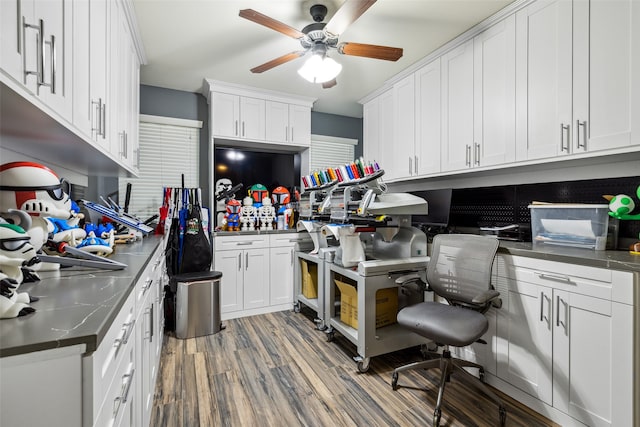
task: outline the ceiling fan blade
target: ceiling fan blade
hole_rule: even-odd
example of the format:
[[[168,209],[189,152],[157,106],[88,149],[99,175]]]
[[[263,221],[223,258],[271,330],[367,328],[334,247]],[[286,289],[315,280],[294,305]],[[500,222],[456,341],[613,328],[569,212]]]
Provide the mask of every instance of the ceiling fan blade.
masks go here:
[[[261,73],[277,66],[293,60],[298,58],[304,55],[307,51],[295,51],[274,59],[263,64],[259,66],[255,67],[250,70],[253,73]]]
[[[346,0],[343,5],[339,8],[331,19],[327,24],[325,28],[325,31],[335,36],[342,34],[350,24],[354,22],[376,2],[376,0]]]
[[[244,9],[239,11],[239,16],[254,22],[272,29],[293,38],[298,39],[304,37],[304,33],[290,26],[251,9]]]
[[[337,48],[339,53],[346,55],[366,57],[392,61],[396,61],[403,56],[403,49],[399,48],[384,46],[347,42],[339,44]]]
[[[335,78],[331,80],[321,84],[324,89],[328,89],[333,87],[336,86],[337,82],[337,81]]]

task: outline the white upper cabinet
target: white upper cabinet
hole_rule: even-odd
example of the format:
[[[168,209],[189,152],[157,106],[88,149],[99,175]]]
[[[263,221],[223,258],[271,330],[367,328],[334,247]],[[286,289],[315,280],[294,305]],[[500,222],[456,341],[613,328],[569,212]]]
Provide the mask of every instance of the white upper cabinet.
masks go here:
[[[85,135],[108,153],[110,149],[110,142],[107,136],[107,102],[109,98],[107,94],[107,57],[108,53],[107,44],[109,32],[108,21],[109,12],[107,0],[79,0],[74,2],[73,25],[73,40],[74,52],[73,59],[74,81],[73,124]]]
[[[265,143],[265,147],[276,145],[295,147],[309,147],[311,139],[311,108],[315,99],[271,91],[267,91],[245,86],[205,79],[203,93],[207,97],[210,107],[210,128],[212,138],[217,138],[240,141],[239,145],[248,144]]]
[[[70,0],[3,0],[0,4],[2,29],[0,33],[0,67],[4,73],[14,79],[26,93],[33,95],[63,119],[71,121],[72,111],[72,5]]]
[[[214,136],[244,139],[265,140],[265,100],[224,93],[220,93],[214,92],[212,97],[213,101],[213,122]]]
[[[517,160],[527,160],[557,156],[571,151],[572,117],[571,92],[572,82],[572,19],[571,2],[564,0],[538,0],[516,14],[517,72]]]
[[[376,161],[382,164],[383,170],[385,166],[382,163],[382,156],[380,144],[379,124],[380,122],[380,105],[379,98],[376,98],[363,105],[363,156],[368,161]]]
[[[515,17],[511,15],[474,38],[474,129],[473,160],[474,166],[488,166],[504,164],[515,161],[515,22]]]
[[[379,139],[379,146],[380,158],[378,162],[385,171],[385,178],[390,180],[400,177],[400,172],[397,160],[401,154],[396,147],[395,134],[395,122],[394,122],[396,102],[393,90],[389,90],[380,96],[380,103],[379,108],[380,120],[378,125]]]
[[[473,40],[469,40],[446,54],[442,58],[442,136],[441,163],[443,172],[468,168],[474,166],[474,160],[472,156],[474,140],[474,107],[473,102],[474,86],[474,77],[473,73],[474,55]]]
[[[415,162],[414,171],[415,175],[426,175],[440,172],[441,130],[441,59],[437,59],[423,67],[415,73]]]
[[[395,83],[393,88],[395,107],[393,113],[394,129],[395,135],[394,137],[395,143],[390,154],[393,155],[393,168],[396,173],[397,178],[409,177],[417,175],[417,156],[415,153],[415,86],[414,75],[412,74]]]
[[[613,1],[597,0],[573,2],[566,0],[538,0],[517,13],[517,136],[517,160],[528,160],[595,151],[617,149],[639,144],[638,130],[639,90],[637,86],[640,51],[640,5],[631,0]]]
[[[633,0],[607,1],[599,0],[573,2],[573,9],[573,115],[573,152],[593,151],[618,148],[640,144],[639,128],[640,124],[640,89],[638,85],[640,70],[640,4]]]
[[[266,101],[266,141],[302,146],[310,147],[311,123],[311,113],[308,107],[280,102],[272,101]]]

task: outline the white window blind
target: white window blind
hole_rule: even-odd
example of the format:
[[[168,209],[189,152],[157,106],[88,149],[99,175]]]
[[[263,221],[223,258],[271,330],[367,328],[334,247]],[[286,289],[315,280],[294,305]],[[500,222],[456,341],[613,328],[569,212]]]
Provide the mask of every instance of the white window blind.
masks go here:
[[[199,187],[199,143],[201,122],[197,121],[141,115],[139,130],[139,178],[119,178],[119,203],[124,206],[127,182],[132,184],[129,212],[144,220],[158,213],[158,208],[163,204],[163,187],[171,187],[178,188],[182,186],[182,174],[184,174],[184,183],[186,187]]]
[[[353,139],[335,137],[320,135],[312,135],[311,144],[310,167],[310,171],[320,170],[324,170],[330,167],[334,168],[354,160],[354,149],[358,141]]]

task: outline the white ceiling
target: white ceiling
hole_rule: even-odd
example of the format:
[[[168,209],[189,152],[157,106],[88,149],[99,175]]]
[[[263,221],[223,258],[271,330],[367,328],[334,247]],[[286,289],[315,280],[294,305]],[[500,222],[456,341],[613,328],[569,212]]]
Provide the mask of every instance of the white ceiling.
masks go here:
[[[341,35],[339,40],[404,48],[404,55],[399,61],[393,62],[338,54],[334,50],[330,55],[344,66],[337,79],[338,85],[330,89],[322,89],[321,85],[308,83],[296,73],[307,57],[299,58],[260,74],[251,74],[250,69],[289,52],[301,49],[297,40],[238,16],[239,9],[253,9],[300,30],[312,21],[308,7],[319,2],[328,6],[329,13],[324,22],[329,20],[343,0],[132,0],[147,61],[141,68],[141,84],[200,93],[204,77],[217,80],[317,98],[313,111],[356,117],[362,117],[362,109],[358,101],[381,86],[384,82],[458,35],[504,7],[514,0],[379,0]]]

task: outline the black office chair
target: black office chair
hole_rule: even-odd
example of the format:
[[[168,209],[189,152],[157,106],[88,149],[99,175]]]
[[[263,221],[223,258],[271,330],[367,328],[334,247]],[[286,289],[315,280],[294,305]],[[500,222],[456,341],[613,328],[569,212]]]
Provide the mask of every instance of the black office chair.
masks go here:
[[[497,239],[475,235],[455,234],[449,235],[441,234],[434,237],[432,252],[426,274],[427,288],[448,302],[448,305],[440,302],[424,302],[407,307],[399,311],[397,318],[399,324],[420,335],[430,339],[438,345],[445,347],[437,359],[421,361],[396,368],[392,375],[392,388],[397,391],[398,373],[407,370],[441,368],[441,379],[433,421],[433,427],[439,426],[441,415],[441,406],[446,383],[452,373],[459,373],[473,381],[481,391],[497,403],[499,410],[500,424],[504,426],[506,419],[506,410],[500,399],[483,384],[484,370],[481,365],[464,360],[451,358],[449,346],[463,347],[478,341],[488,328],[488,321],[484,314],[491,306],[500,307],[499,293],[491,287],[491,269],[499,243]],[[479,368],[480,380],[466,371],[464,367]],[[421,282],[420,277],[406,277],[405,284]]]

